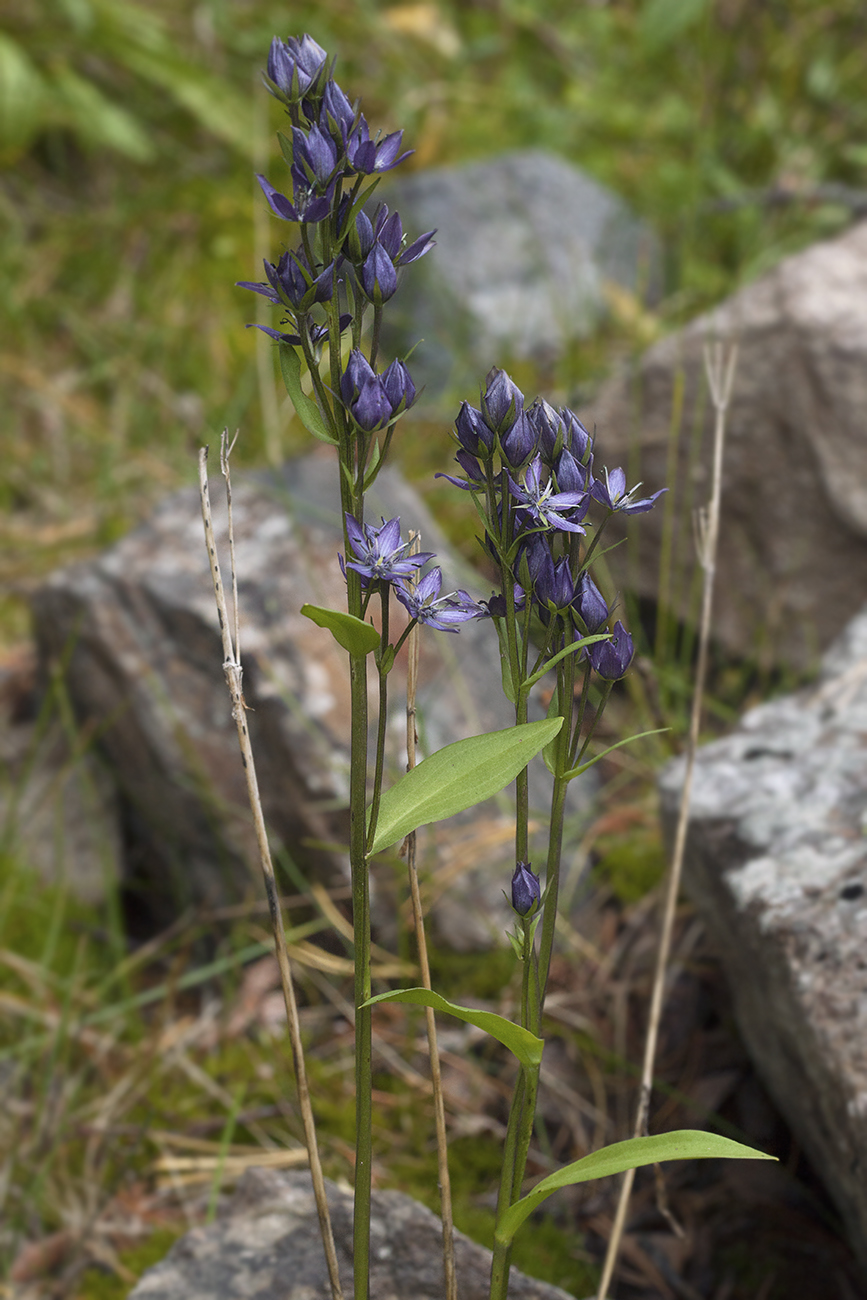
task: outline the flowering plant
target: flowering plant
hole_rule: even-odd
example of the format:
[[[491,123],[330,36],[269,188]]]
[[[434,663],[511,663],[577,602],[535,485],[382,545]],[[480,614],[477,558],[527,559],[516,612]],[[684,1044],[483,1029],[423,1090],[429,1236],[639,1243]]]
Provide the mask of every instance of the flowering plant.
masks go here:
[[[575,413],[538,399],[530,404],[503,369],[489,372],[477,408],[464,401],[453,425],[459,474],[443,476],[470,497],[482,523],[483,545],[499,571],[498,591],[478,602],[464,590],[441,594],[442,576],[430,553],[414,553],[397,517],[374,524],[365,520],[365,497],[385,461],[398,422],[418,396],[404,357],[383,366],[379,355],[383,309],[398,290],[400,273],[434,248],[433,230],[407,242],[399,215],[369,201],[381,175],[406,159],[400,130],[381,139],[335,81],[327,54],[309,35],[271,43],[265,84],[288,113],[289,131],[278,135],[288,175],[281,191],[262,175],[258,180],[273,215],[288,223],[297,244],[265,267],[265,282],[240,282],[280,308],[279,328],[259,325],[276,342],[286,390],[303,424],[316,438],[335,447],[344,532],[345,611],[306,606],[301,611],[328,630],[348,653],[351,696],[350,855],[355,949],[356,1112],[354,1300],[368,1300],[371,1182],[371,1030],[373,1005],[388,1000],[427,1007],[432,1071],[436,1068],[433,1010],[445,1011],[490,1033],[511,1050],[520,1065],[504,1147],[491,1278],[491,1300],[507,1296],[511,1240],[531,1212],[558,1187],[672,1158],[761,1155],[713,1134],[691,1132],[640,1137],[603,1149],[554,1173],[522,1196],[543,1048],[543,1011],[554,942],[567,787],[602,755],[588,756],[588,746],[614,684],[627,672],[633,656],[633,640],[619,620],[609,629],[611,613],[590,572],[609,519],[649,511],[664,490],[640,498],[620,468],[596,470],[593,438]],[[514,779],[516,792],[515,851],[510,897],[516,927],[509,937],[523,972],[519,1020],[448,1002],[429,987],[419,914],[416,921],[424,986],[371,996],[369,864],[373,855],[402,841],[420,826],[449,816],[499,791]],[[385,788],[384,761],[388,677],[404,644],[418,626],[454,633],[469,619],[488,619],[498,640],[504,692],[514,708],[515,726],[449,745]],[[528,762],[540,751],[551,775],[551,799],[544,881],[529,860]],[[304,1118],[333,1295],[342,1295],[311,1123]],[[456,1296],[445,1150],[439,1167],[443,1196],[445,1295]],[[379,711],[369,763],[368,659],[371,654],[379,677]],[[531,692],[548,673],[554,682],[546,719],[528,721]],[[393,643],[389,632],[392,594],[408,614],[408,625]],[[592,716],[587,704],[594,675],[601,695]],[[235,683],[239,735],[243,731],[239,675]],[[299,1035],[293,1036],[297,1070],[304,1077]],[[367,618],[373,601],[379,605],[379,630]],[[445,1124],[440,1110],[437,1129],[444,1149]],[[302,375],[310,376],[313,398],[302,387]]]

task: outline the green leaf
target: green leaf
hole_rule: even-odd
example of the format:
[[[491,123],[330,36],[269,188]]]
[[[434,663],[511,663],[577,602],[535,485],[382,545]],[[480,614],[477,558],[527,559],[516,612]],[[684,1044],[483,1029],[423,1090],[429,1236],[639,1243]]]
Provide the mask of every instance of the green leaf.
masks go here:
[[[522,725],[458,741],[439,750],[403,776],[382,795],[374,840],[370,852],[375,853],[392,845],[420,826],[447,818],[492,796],[504,788],[557,733],[562,725],[562,717]]]
[[[310,619],[318,626],[329,630],[336,641],[353,656],[365,656],[380,645],[381,636],[376,628],[355,616],[343,611],[336,611],[305,603],[301,608],[300,613]]]
[[[565,779],[570,780],[580,775],[613,750],[631,742],[655,734],[660,734],[671,729],[669,728],[659,728],[636,734],[615,743],[599,753],[589,760],[572,769],[565,774]]]
[[[603,634],[593,634],[571,643],[548,660],[522,684],[522,693],[526,693],[550,670],[568,655],[573,654],[585,647],[592,644],[610,639],[610,633]]]
[[[329,431],[316,403],[303,392],[301,385],[301,359],[298,352],[294,346],[282,342],[278,345],[282,376],[290,399],[305,428],[318,439],[331,445],[338,446],[338,441]]]
[[[777,1158],[716,1134],[694,1130],[684,1130],[664,1134],[630,1139],[610,1145],[566,1166],[545,1178],[527,1195],[510,1207],[497,1225],[495,1236],[500,1245],[508,1245],[523,1222],[554,1191],[564,1187],[668,1160],[685,1159],[724,1158],[773,1160]]]
[[[537,1068],[541,1063],[544,1041],[520,1026],[492,1012],[460,1006],[450,1002],[435,992],[422,988],[405,989],[374,996],[362,1005],[366,1007],[382,1002],[406,1003],[428,1007],[452,1015],[485,1031],[509,1048],[524,1067]]]

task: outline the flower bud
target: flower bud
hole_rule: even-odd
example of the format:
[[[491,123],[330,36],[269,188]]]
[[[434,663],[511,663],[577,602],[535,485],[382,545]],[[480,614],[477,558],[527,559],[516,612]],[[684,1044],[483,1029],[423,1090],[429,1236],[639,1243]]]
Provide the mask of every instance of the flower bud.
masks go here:
[[[530,864],[519,860],[512,878],[511,887],[511,900],[513,909],[522,917],[528,916],[538,905],[541,895],[540,879],[531,869]]]
[[[616,681],[624,676],[633,657],[634,651],[632,638],[618,619],[609,640],[596,643],[588,648],[588,654],[592,665],[600,677],[608,681]]]

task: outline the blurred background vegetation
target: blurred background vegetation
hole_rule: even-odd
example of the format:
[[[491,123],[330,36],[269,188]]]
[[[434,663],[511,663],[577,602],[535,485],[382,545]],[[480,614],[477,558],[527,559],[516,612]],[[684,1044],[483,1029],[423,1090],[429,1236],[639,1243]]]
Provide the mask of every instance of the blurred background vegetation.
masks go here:
[[[27,635],[27,593],[49,569],[107,545],[144,515],[160,495],[193,479],[195,451],[225,426],[242,428],[239,457],[258,465],[302,451],[308,439],[280,398],[269,340],[243,327],[266,305],[233,286],[277,252],[286,233],[269,219],[252,172],[268,169],[280,114],[259,81],[271,37],[309,32],[338,58],[337,78],[376,128],[405,128],[411,169],[480,158],[520,145],[548,148],[572,160],[622,197],[660,236],[665,255],[664,293],[652,309],[621,310],[557,376],[552,398],[569,399],[620,357],[719,300],[789,252],[842,229],[867,208],[867,12],[861,0],[462,0],[395,4],[366,0],[191,0],[0,0],[0,397],[0,652]],[[184,986],[233,997],[242,962],[268,945],[259,917],[208,922],[218,955],[212,967],[189,971],[203,921],[186,919],[156,946],[125,958],[118,917],[96,919],[57,890],[35,895],[24,864],[5,862],[0,877],[0,929],[9,1020],[0,1033],[0,1072],[5,1096],[12,1237],[0,1243],[6,1259],[25,1241],[93,1222],[160,1146],[169,1130],[197,1133],[192,1149],[217,1161],[234,1139],[274,1147],[297,1141],[272,1043],[208,1038],[205,1003],[185,1001]],[[608,815],[596,854],[628,918],[663,867],[648,786],[629,810]],[[350,1038],[333,1034],[335,1011],[317,982],[305,986],[311,1029],[322,1027],[313,1069],[331,1137],[329,1169],[346,1173]],[[407,1153],[423,1147],[418,1106],[383,1077],[377,1133],[405,1184],[432,1187],[431,1161],[413,1173]],[[406,470],[424,486],[451,455],[447,422],[459,394],[446,394],[442,423],[396,440]],[[118,1296],[166,1243],[156,1235],[147,1258],[106,1254],[104,1274],[88,1274],[87,1296]],[[491,1226],[469,1201],[473,1160],[487,1179],[496,1163],[496,1141],[487,1133],[458,1162],[468,1181],[460,1221],[482,1239]],[[576,1291],[589,1290],[593,1264],[565,1233],[548,1274]],[[607,1009],[575,1048],[588,1060],[614,1051],[621,1066],[626,1032],[610,1031]],[[491,973],[493,959],[483,954],[476,964],[445,963],[439,977],[443,991],[457,997]],[[535,1271],[545,1263],[537,1235]]]
[[[244,328],[258,307],[234,282],[251,276],[286,235],[268,218],[251,173],[267,167],[280,114],[258,79],[271,37],[308,31],[339,58],[337,76],[376,126],[404,129],[416,152],[405,168],[430,167],[530,145],[562,153],[619,194],[660,234],[666,254],[665,293],[652,314],[626,311],[593,339],[561,381],[567,397],[576,379],[594,378],[617,355],[711,304],[794,248],[844,227],[866,203],[865,9],[859,0],[463,0],[390,4],[380,0],[299,0],[290,9],[268,0],[0,0],[0,380],[4,413],[0,478],[0,640],[8,643],[26,630],[25,590],[49,567],[113,540],[173,484],[191,479],[193,451],[225,426],[242,428],[241,454],[249,461],[273,460],[303,448],[306,435],[281,406],[270,345]],[[425,438],[424,476],[450,455],[445,415],[439,439]],[[402,439],[412,475],[415,439]]]

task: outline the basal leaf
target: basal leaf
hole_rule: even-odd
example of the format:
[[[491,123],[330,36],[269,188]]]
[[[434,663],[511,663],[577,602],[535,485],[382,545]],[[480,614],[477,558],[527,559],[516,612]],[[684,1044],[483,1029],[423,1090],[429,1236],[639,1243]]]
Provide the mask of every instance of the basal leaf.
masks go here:
[[[420,826],[447,818],[488,798],[502,790],[557,733],[562,725],[562,717],[521,725],[455,742],[432,755],[402,777],[382,795],[371,853],[375,853],[392,845]]]
[[[380,633],[370,624],[346,612],[333,610],[305,603],[299,611],[318,626],[329,630],[336,641],[351,654],[357,656],[365,656],[380,645]]]
[[[435,1010],[447,1013],[488,1033],[510,1049],[522,1065],[531,1068],[539,1067],[545,1042],[522,1027],[492,1012],[459,1006],[450,1002],[435,992],[422,988],[404,989],[375,996],[362,1005],[369,1006],[382,1002],[395,1002],[430,1007]]]
[[[510,1207],[497,1225],[495,1236],[500,1244],[509,1244],[522,1223],[549,1195],[560,1188],[668,1160],[716,1158],[757,1159],[777,1159],[772,1156],[716,1134],[693,1130],[684,1130],[664,1134],[630,1139],[610,1145],[566,1166],[545,1178],[527,1195]]]

